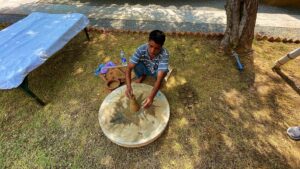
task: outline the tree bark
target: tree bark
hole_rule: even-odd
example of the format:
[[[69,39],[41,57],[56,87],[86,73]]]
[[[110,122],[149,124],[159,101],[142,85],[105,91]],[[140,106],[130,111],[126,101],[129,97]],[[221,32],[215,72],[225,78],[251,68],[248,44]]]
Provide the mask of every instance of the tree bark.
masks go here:
[[[220,47],[224,52],[229,54],[233,49],[240,55],[247,55],[252,54],[253,50],[252,49],[252,42],[254,38],[254,31],[257,13],[258,7],[258,0],[228,0],[225,6],[227,18],[227,26],[225,31],[224,36],[221,42]]]

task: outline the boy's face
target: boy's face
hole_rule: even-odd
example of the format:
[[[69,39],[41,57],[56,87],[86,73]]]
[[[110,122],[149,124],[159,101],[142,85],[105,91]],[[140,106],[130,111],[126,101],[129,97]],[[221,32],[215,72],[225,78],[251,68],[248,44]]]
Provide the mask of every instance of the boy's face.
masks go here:
[[[152,40],[151,40],[149,41],[148,42],[148,52],[151,58],[152,56],[152,58],[155,57],[161,50],[162,46],[156,43]]]

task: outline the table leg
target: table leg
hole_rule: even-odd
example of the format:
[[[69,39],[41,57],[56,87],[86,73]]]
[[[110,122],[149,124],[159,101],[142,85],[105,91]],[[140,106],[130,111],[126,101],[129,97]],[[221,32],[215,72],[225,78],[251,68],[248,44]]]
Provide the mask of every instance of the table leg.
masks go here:
[[[87,29],[88,28],[84,28],[85,33],[87,37],[88,41],[90,41],[90,39]]]
[[[44,102],[29,89],[28,82],[28,76],[26,76],[24,80],[20,86],[19,87],[28,95],[36,100],[36,102],[42,106],[46,105],[45,104],[45,102]]]

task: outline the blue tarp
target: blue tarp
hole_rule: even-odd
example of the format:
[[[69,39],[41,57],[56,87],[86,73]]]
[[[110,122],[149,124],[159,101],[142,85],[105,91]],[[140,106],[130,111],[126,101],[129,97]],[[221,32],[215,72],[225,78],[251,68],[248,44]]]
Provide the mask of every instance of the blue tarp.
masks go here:
[[[89,21],[87,17],[81,14],[76,13],[68,14],[53,14],[34,12],[25,18],[6,28],[0,31],[0,89],[10,89],[18,87],[22,83],[24,79],[30,72],[38,67],[42,64],[57,51],[64,47],[64,45],[88,25]]]

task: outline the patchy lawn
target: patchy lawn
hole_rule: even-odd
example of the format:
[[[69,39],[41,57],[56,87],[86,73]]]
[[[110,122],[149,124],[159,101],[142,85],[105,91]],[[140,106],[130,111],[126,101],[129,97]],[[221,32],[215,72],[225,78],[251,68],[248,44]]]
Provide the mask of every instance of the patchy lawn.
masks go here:
[[[111,33],[101,33],[91,32],[92,41],[87,42],[84,33],[80,34],[44,64],[29,75],[29,82],[32,90],[49,103],[43,107],[36,104],[33,100],[18,89],[0,91],[0,166],[7,168],[158,168],[297,168],[300,164],[300,144],[290,139],[286,134],[287,127],[294,125],[300,125],[300,96],[287,85],[278,75],[271,71],[274,61],[300,45],[293,44],[273,43],[254,41],[255,54],[254,59],[241,58],[247,69],[243,72],[237,71],[234,59],[217,53],[218,41],[192,36],[168,36],[165,46],[169,49],[171,56],[171,64],[176,69],[162,90],[168,98],[171,109],[171,115],[168,127],[159,139],[145,147],[133,149],[120,147],[106,138],[100,128],[98,120],[98,111],[102,101],[109,92],[106,88],[101,78],[94,76],[94,71],[99,64],[111,60],[117,61],[119,52],[122,47],[128,57],[138,46],[147,41],[147,35],[143,34]],[[282,68],[295,78],[300,79],[300,62],[299,57]],[[150,84],[154,81],[148,79],[146,83]]]

